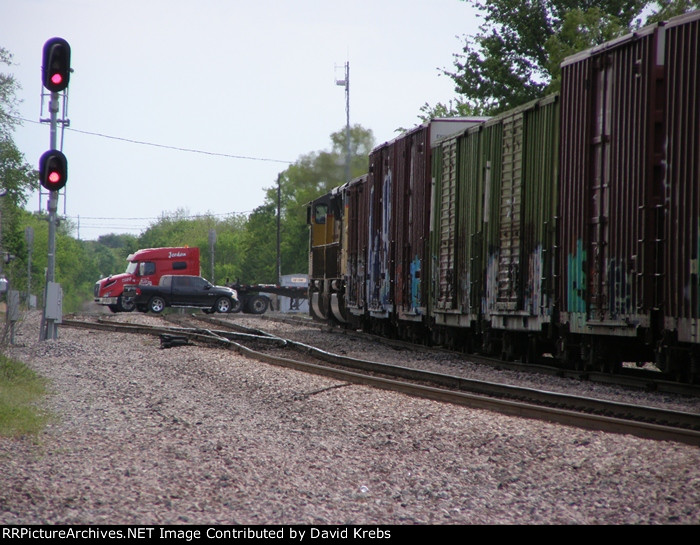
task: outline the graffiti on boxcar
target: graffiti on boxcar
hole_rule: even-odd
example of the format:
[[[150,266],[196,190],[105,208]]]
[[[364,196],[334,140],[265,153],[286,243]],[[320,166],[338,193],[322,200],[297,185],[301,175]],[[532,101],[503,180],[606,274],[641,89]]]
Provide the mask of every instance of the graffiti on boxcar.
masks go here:
[[[528,267],[528,280],[524,290],[524,294],[523,309],[527,311],[532,315],[538,315],[544,304],[544,295],[542,291],[543,265],[543,256],[542,247],[538,246],[529,256]]]
[[[383,182],[382,201],[383,206],[382,215],[382,223],[380,255],[381,255],[380,264],[381,269],[380,273],[381,283],[379,298],[382,309],[386,310],[385,306],[390,304],[390,279],[389,264],[392,217],[392,205],[391,191],[392,177],[390,169],[386,175]]]
[[[607,265],[610,305],[610,314],[612,318],[628,315],[632,308],[632,273],[627,269],[626,260],[622,259],[618,260],[610,259]]]
[[[499,258],[498,249],[490,251],[487,259],[486,276],[486,283],[484,291],[485,296],[482,300],[482,311],[486,316],[496,311],[496,306],[499,290],[499,283],[498,279],[499,275]]]
[[[421,259],[415,255],[410,265],[410,311],[413,312],[418,313],[421,305]]]
[[[573,255],[569,255],[567,259],[567,284],[566,288],[567,300],[567,310],[571,312],[586,313],[586,307],[585,297],[586,287],[586,275],[585,271],[586,261],[586,252],[583,247],[583,243],[580,238],[576,243],[576,251]]]

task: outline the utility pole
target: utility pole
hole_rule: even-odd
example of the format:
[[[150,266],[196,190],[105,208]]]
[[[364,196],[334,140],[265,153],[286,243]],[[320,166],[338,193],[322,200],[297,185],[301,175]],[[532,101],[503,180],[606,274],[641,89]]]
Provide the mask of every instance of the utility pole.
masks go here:
[[[214,273],[215,267],[215,244],[217,240],[217,235],[214,229],[209,230],[208,238],[210,249],[210,280],[213,285],[215,282],[215,277]]]
[[[349,61],[344,64],[345,74],[344,80],[336,80],[336,85],[345,87],[346,105],[346,150],[345,173],[345,181],[350,182],[350,164],[351,154],[350,131],[350,88]]]
[[[29,226],[25,228],[25,238],[27,245],[28,252],[27,275],[27,308],[30,309],[32,308],[31,301],[31,270],[32,258],[34,239],[34,231],[33,227]]]
[[[281,180],[282,174],[279,172],[277,182],[277,284],[281,284]]]

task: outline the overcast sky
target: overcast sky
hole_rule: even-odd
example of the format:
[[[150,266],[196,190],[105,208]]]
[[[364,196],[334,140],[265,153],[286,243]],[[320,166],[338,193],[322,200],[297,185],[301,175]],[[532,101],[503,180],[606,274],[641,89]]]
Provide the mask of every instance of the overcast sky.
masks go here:
[[[27,120],[15,131],[14,140],[28,162],[37,166],[40,155],[49,148],[49,125],[38,121],[48,116],[47,99],[41,114],[41,59],[43,43],[56,35],[69,41],[73,53],[68,109],[71,128],[65,131],[63,149],[70,163],[65,213],[79,225],[78,237],[91,240],[109,232],[139,234],[162,215],[182,209],[193,215],[211,213],[219,216],[250,211],[263,203],[265,189],[274,186],[279,173],[305,153],[331,149],[330,134],[345,128],[345,93],[335,80],[344,78],[344,63],[350,63],[350,122],[372,130],[378,144],[394,138],[396,128],[417,125],[421,106],[454,99],[453,80],[440,75],[440,68],[452,69],[453,55],[461,50],[464,35],[475,35],[479,21],[469,4],[460,0],[196,0],[0,0],[0,46],[13,53],[15,65],[9,69],[21,86],[20,116]],[[133,143],[128,140],[207,152],[197,153]],[[33,194],[27,208],[39,210],[39,196]],[[60,197],[59,214],[64,212],[64,198]]]

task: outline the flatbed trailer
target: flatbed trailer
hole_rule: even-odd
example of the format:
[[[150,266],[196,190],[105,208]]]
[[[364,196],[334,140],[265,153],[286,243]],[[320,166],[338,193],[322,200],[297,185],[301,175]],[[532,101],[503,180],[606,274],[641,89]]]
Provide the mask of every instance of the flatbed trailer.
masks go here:
[[[234,289],[237,291],[239,303],[231,312],[241,312],[253,314],[264,314],[270,306],[270,299],[267,295],[277,295],[299,300],[308,298],[308,288],[305,286],[282,286],[278,284],[241,284],[237,282],[235,283],[226,283],[225,285]]]

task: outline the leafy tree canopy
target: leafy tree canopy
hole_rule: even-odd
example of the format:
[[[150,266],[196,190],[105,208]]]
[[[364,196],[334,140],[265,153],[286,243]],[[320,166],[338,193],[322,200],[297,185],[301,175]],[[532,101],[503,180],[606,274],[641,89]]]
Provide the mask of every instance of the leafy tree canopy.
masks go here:
[[[492,115],[543,96],[559,88],[560,63],[566,56],[604,42],[629,32],[648,22],[664,19],[700,7],[700,0],[670,0],[666,1],[628,0],[466,0],[479,10],[483,22],[477,35],[466,37],[462,51],[454,55],[453,70],[442,70],[455,82],[455,90],[459,96],[455,105],[423,106],[423,118],[446,110],[450,115],[481,114]]]
[[[278,185],[267,189],[265,204],[257,210],[266,210],[274,215],[277,205],[279,187],[282,274],[287,274],[307,272],[308,266],[308,228],[306,224],[306,205],[319,196],[346,182],[346,169],[347,131],[344,129],[331,134],[331,150],[310,153],[302,156],[279,176]],[[355,124],[350,130],[350,179],[365,173],[368,169],[368,156],[375,143],[372,131]],[[272,255],[276,257],[276,224],[272,224],[266,241],[273,251]],[[277,275],[274,270],[270,275],[275,282]]]
[[[4,139],[9,138],[16,123],[16,108],[19,102],[15,95],[19,89],[19,85],[11,74],[0,72],[0,139]],[[4,48],[0,47],[0,65],[12,66],[12,54]]]

